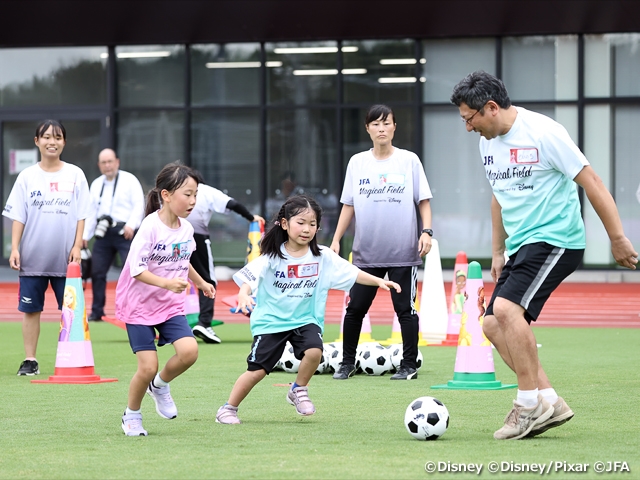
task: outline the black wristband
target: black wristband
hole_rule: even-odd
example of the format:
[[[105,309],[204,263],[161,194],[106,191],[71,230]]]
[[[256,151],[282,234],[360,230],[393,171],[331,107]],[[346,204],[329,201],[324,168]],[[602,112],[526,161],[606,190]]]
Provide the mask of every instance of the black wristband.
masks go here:
[[[421,232],[421,234],[427,233],[429,236],[433,237],[433,230],[431,229],[423,229]]]

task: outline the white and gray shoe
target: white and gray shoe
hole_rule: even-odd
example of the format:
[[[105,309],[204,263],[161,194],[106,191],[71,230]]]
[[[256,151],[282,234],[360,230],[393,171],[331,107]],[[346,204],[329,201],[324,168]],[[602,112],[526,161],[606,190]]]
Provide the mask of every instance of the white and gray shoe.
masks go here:
[[[202,340],[206,343],[217,344],[221,343],[221,339],[215,334],[214,330],[210,327],[205,327],[201,325],[195,325],[192,330],[194,335]]]

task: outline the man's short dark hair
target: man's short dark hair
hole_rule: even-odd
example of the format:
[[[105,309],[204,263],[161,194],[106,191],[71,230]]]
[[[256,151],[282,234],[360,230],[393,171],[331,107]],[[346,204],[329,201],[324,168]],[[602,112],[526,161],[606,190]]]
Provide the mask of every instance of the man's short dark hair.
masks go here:
[[[477,71],[468,75],[457,84],[454,88],[450,101],[458,107],[464,102],[469,108],[476,110],[481,110],[488,101],[492,100],[502,108],[507,109],[512,105],[506,88],[503,82],[495,76],[483,71]]]

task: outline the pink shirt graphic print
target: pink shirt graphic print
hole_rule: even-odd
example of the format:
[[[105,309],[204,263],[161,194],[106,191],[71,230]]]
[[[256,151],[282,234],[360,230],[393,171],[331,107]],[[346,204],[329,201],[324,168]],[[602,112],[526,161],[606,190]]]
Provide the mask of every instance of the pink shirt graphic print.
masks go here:
[[[134,278],[146,270],[163,278],[188,278],[190,257],[195,248],[193,237],[193,228],[189,222],[183,219],[179,228],[171,229],[162,222],[156,211],[144,219],[138,232],[135,236],[116,288],[116,317],[126,323],[146,325],[156,325],[178,315],[184,315],[185,293],[178,294],[162,288],[146,284]]]

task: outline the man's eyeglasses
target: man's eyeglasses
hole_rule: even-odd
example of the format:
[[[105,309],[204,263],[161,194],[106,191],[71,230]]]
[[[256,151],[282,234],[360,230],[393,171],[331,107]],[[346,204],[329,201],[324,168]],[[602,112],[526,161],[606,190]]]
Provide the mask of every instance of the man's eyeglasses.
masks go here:
[[[472,116],[467,119],[463,118],[461,118],[461,120],[465,125],[470,124],[471,124],[472,119],[482,110],[483,110],[486,103],[480,108],[482,109],[477,110]]]

